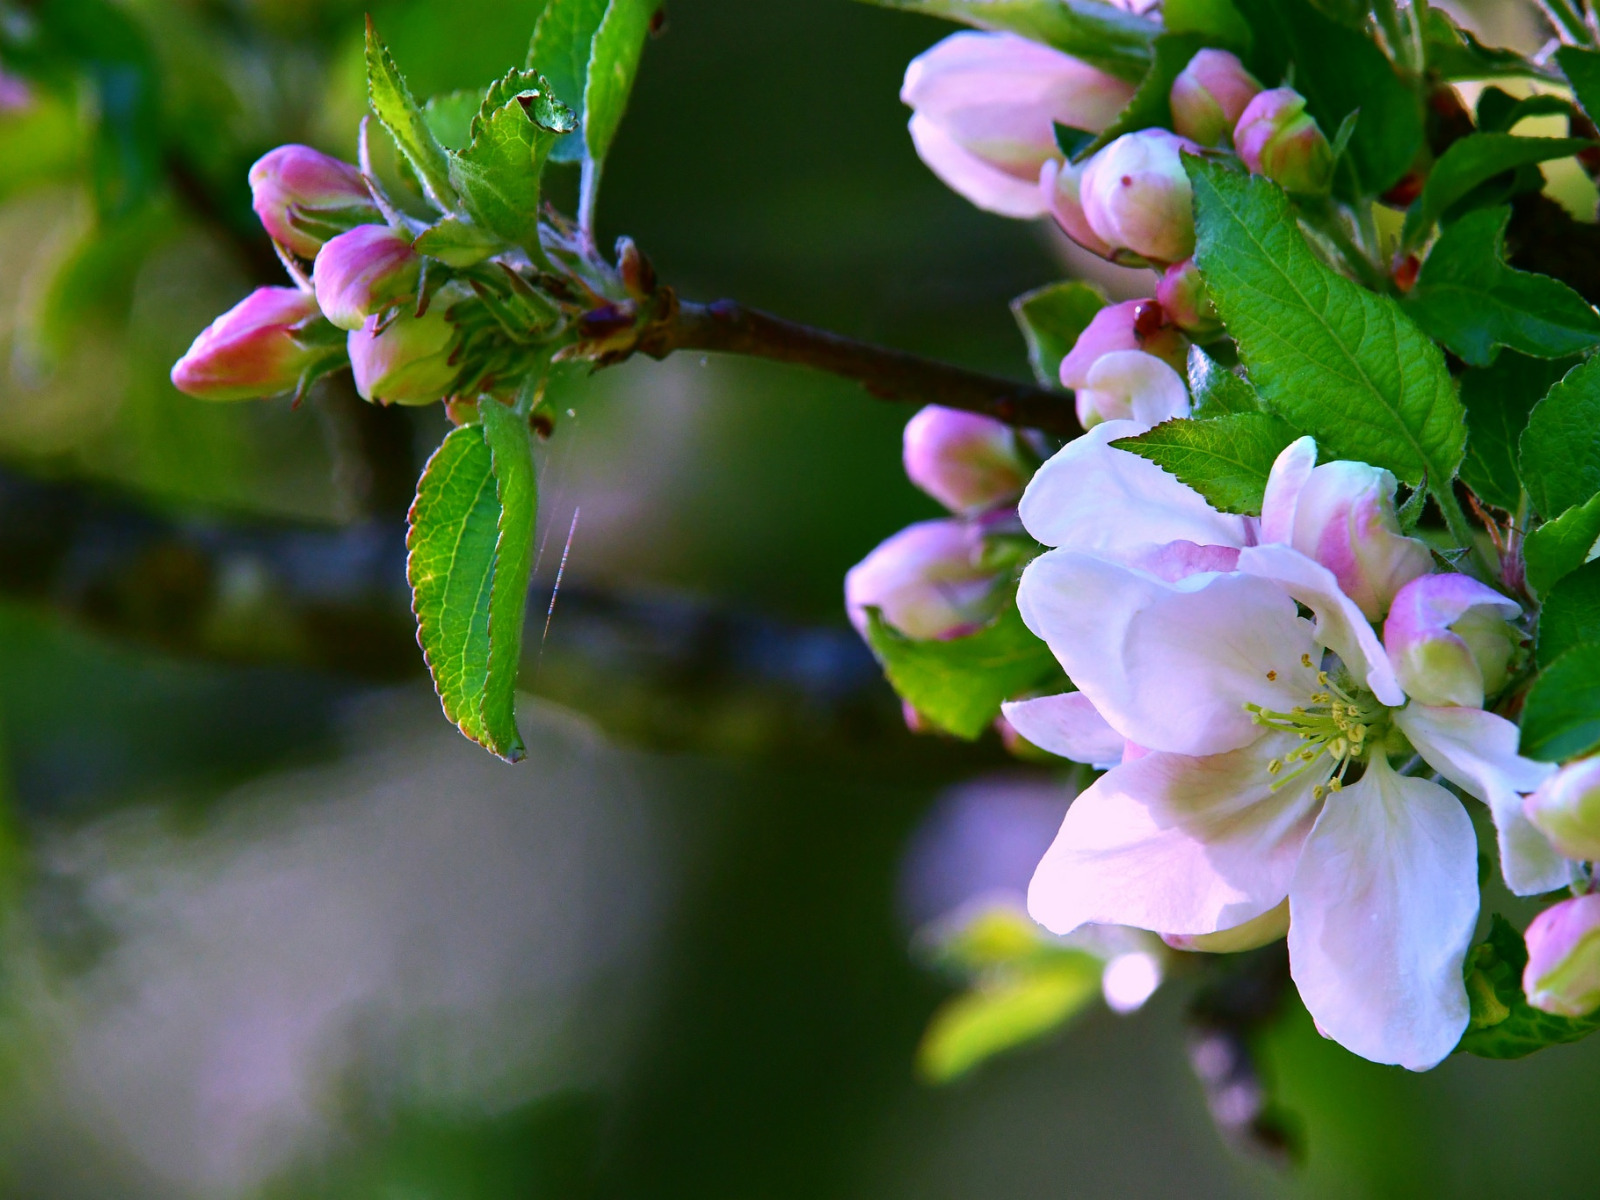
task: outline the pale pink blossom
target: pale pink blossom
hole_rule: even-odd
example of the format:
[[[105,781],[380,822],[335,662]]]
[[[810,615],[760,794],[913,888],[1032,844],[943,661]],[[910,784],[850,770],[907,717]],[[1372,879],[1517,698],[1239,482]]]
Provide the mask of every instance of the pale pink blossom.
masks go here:
[[[1530,924],[1524,936],[1529,956],[1521,984],[1532,1008],[1566,1017],[1584,1017],[1600,1008],[1600,893],[1592,893],[1564,900],[1539,914]]]
[[[1097,152],[1084,169],[1079,190],[1083,215],[1098,240],[1110,248],[1113,259],[1130,263],[1175,263],[1192,256],[1194,248],[1194,221],[1190,183],[1182,161],[1182,152],[1200,149],[1193,142],[1165,130],[1151,128],[1125,134]]]
[[[995,571],[985,566],[982,527],[952,518],[915,523],[890,537],[847,573],[845,582],[846,608],[853,625],[864,638],[868,631],[867,608],[878,608],[886,623],[913,639],[924,640],[952,638],[973,631],[996,613],[999,580]]]
[[[1030,473],[1015,429],[984,415],[929,405],[921,410],[907,423],[903,437],[903,460],[907,475],[914,484],[956,514],[974,514],[1018,499]]]
[[[171,381],[178,390],[198,398],[212,400],[238,400],[272,395],[295,388],[302,375],[328,353],[326,347],[308,345],[296,337],[296,330],[318,319],[319,313],[314,298],[292,287],[261,287],[212,322],[171,369]]]

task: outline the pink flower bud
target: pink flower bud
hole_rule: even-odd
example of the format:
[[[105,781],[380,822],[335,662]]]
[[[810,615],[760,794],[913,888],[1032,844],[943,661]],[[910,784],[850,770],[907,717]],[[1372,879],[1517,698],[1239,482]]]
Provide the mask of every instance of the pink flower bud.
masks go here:
[[[1524,803],[1524,815],[1545,835],[1560,854],[1570,859],[1587,861],[1600,860],[1600,758],[1590,758],[1568,764],[1545,781]]]
[[[1384,627],[1384,645],[1403,690],[1422,705],[1481,707],[1486,695],[1504,686],[1518,634],[1508,621],[1520,614],[1520,606],[1487,586],[1462,574],[1444,573],[1419,576],[1398,590]]]
[[[1089,225],[1081,204],[1082,165],[1075,167],[1068,163],[1047,162],[1041,170],[1039,180],[1042,207],[1053,216],[1060,227],[1075,242],[1092,253],[1109,260],[1113,258],[1113,249],[1100,239]]]
[[[903,457],[906,473],[913,483],[954,513],[975,514],[1019,498],[1030,474],[1021,452],[1015,431],[1001,422],[982,415],[929,405],[920,411],[905,425]]]
[[[1217,145],[1231,133],[1248,105],[1262,89],[1260,82],[1247,71],[1235,54],[1219,49],[1202,49],[1196,53],[1171,86],[1170,103],[1174,131],[1207,147]]]
[[[845,589],[847,611],[854,626],[865,638],[868,626],[866,608],[877,607],[887,623],[914,640],[951,639],[972,631],[993,616],[996,609],[998,576],[983,566],[983,536],[979,526],[952,518],[915,523],[886,540],[846,574]]]
[[[262,286],[217,319],[195,339],[188,352],[171,368],[173,386],[190,396],[211,400],[239,400],[271,395],[295,388],[304,371],[327,354],[326,348],[303,346],[292,333],[293,327],[319,317],[315,299],[294,288]]]
[[[1121,136],[1090,158],[1081,180],[1081,198],[1084,216],[1095,235],[1111,249],[1115,260],[1127,262],[1173,263],[1189,257],[1194,251],[1194,225],[1191,188],[1181,158],[1181,151],[1199,149],[1194,143],[1162,129],[1146,129]]]
[[[1193,952],[1224,953],[1240,952],[1258,948],[1283,938],[1288,932],[1290,921],[1289,901],[1286,897],[1278,906],[1240,925],[1212,933],[1192,935],[1162,934],[1163,941],[1174,949]]]
[[[1042,165],[1060,158],[1054,123],[1095,132],[1107,126],[1132,96],[1132,86],[1047,46],[1007,33],[965,32],[951,35],[911,62],[906,73],[900,99],[915,110],[909,129],[920,157],[947,185],[980,207],[1006,216],[1033,217],[1045,212],[1036,187]]]
[[[1221,333],[1222,326],[1195,261],[1191,258],[1168,267],[1158,285],[1156,298],[1172,323],[1186,332],[1203,340]]]
[[[1395,477],[1387,470],[1352,461],[1338,461],[1314,467],[1317,452],[1314,440],[1304,436],[1282,452],[1271,471],[1263,504],[1261,532],[1262,542],[1287,544],[1331,570],[1343,590],[1370,620],[1380,620],[1388,612],[1391,600],[1404,585],[1431,570],[1432,556],[1425,543],[1402,535],[1394,507]]]
[[[332,323],[347,330],[358,330],[367,318],[415,296],[420,276],[421,261],[405,234],[386,225],[362,225],[329,240],[317,254],[313,272],[313,282],[319,307]]]
[[[1089,371],[1101,356],[1120,351],[1139,350],[1161,359],[1176,369],[1182,369],[1186,360],[1188,342],[1169,322],[1164,308],[1157,302],[1147,299],[1127,301],[1099,309],[1061,363],[1060,376],[1063,386],[1076,390],[1087,385]]]
[[[436,302],[421,319],[404,312],[390,322],[381,333],[376,332],[378,317],[369,318],[361,328],[348,334],[347,344],[357,389],[363,399],[384,404],[421,405],[440,399],[455,381],[459,368],[451,360],[456,344],[456,328],[446,317],[445,306]]]
[[[1529,956],[1522,982],[1530,1006],[1545,1012],[1568,1017],[1582,1017],[1600,1007],[1600,892],[1566,899],[1538,914],[1524,934]]]
[[[1164,361],[1141,351],[1119,351],[1099,357],[1089,372],[1083,386],[1075,392],[1076,411],[1080,422],[1086,429],[1104,421],[1131,420],[1146,428],[1190,415],[1190,398],[1184,379]]]
[[[324,242],[320,236],[295,227],[290,218],[290,209],[347,209],[351,221],[377,221],[382,220],[360,173],[354,166],[302,145],[284,145],[269,152],[251,167],[248,177],[252,192],[254,209],[270,236],[292,253],[308,259],[314,258]]]
[[[1247,105],[1234,130],[1234,144],[1241,159],[1252,173],[1264,175],[1290,192],[1312,195],[1324,193],[1330,188],[1334,163],[1329,143],[1315,120],[1305,112],[1305,98],[1291,88],[1279,88],[1260,93]]]

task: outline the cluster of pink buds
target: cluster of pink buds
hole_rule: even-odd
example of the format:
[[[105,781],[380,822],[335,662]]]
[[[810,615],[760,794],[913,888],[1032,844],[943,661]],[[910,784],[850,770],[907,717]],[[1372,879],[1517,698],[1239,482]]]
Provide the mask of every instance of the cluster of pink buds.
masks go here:
[[[347,354],[361,396],[378,403],[425,404],[442,398],[456,380],[458,331],[448,318],[448,295],[436,296],[426,312],[416,314],[423,265],[408,230],[387,223],[359,169],[305,146],[289,145],[274,149],[254,164],[249,173],[255,211],[287,262],[310,261],[310,276],[295,265],[297,288],[262,288],[210,325],[173,368],[171,378],[177,389],[202,399],[235,400],[298,391]]]
[[[1522,983],[1531,1006],[1564,1017],[1584,1017],[1600,1009],[1600,892],[1591,891],[1593,863],[1600,860],[1600,756],[1573,761],[1551,774],[1537,790],[1524,799],[1523,814],[1559,854],[1573,861],[1574,891],[1583,893],[1560,902],[1536,916],[1524,935],[1529,956]]]
[[[1134,420],[1147,427],[1190,414],[1190,397],[1182,375],[1188,343],[1159,300],[1149,299],[1129,301],[1100,309],[1059,365],[1062,385],[1074,391],[1078,418],[1086,429],[1107,420]]]

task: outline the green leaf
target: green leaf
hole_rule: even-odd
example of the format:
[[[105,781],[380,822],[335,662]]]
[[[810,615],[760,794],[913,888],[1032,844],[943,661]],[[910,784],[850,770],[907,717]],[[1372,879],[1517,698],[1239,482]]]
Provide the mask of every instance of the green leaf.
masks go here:
[[[1545,93],[1518,99],[1498,87],[1489,87],[1481,93],[1477,106],[1477,123],[1480,131],[1510,133],[1519,122],[1529,117],[1570,114],[1573,110],[1572,102],[1564,97]]]
[[[1011,32],[1050,45],[1130,83],[1142,80],[1150,65],[1152,43],[1162,30],[1159,24],[1095,0],[866,0],[881,7],[898,9],[965,23],[982,29]]]
[[[1172,128],[1170,94],[1173,83],[1198,50],[1218,44],[1218,39],[1210,35],[1192,33],[1184,34],[1166,33],[1155,39],[1150,67],[1127,104],[1114,120],[1097,136],[1075,149],[1070,157],[1075,162],[1081,161],[1124,134],[1151,127]]]
[[[440,209],[447,211],[454,207],[455,194],[451,186],[449,163],[446,153],[400,74],[388,49],[378,38],[370,17],[367,21],[365,51],[369,103],[422,184],[430,200]]]
[[[1589,500],[1600,488],[1600,403],[1600,358],[1591,358],[1567,374],[1534,408],[1520,440],[1520,474],[1540,515],[1550,517]]]
[[[922,1078],[933,1083],[950,1083],[997,1054],[1042,1038],[1085,1009],[1099,993],[1103,964],[1085,951],[1063,951],[1057,961],[1024,969],[984,983],[948,1001],[935,1012],[917,1050],[916,1069]]]
[[[1264,490],[1272,465],[1280,453],[1300,435],[1276,415],[1258,412],[1234,414],[1207,420],[1170,420],[1134,437],[1115,440],[1110,444],[1151,460],[1205,497],[1212,506],[1224,512],[1260,515]]]
[[[1544,74],[1523,56],[1512,50],[1485,46],[1470,32],[1461,28],[1451,17],[1435,6],[1429,6],[1424,17],[1424,40],[1429,68],[1443,81],[1514,77],[1523,78],[1537,77]]]
[[[1600,562],[1591,562],[1580,566],[1553,585],[1545,596],[1539,617],[1537,648],[1537,663],[1545,668],[1569,649],[1587,643],[1600,644]]]
[[[1479,132],[1463,137],[1450,146],[1434,165],[1421,194],[1408,210],[1402,232],[1403,246],[1416,246],[1434,222],[1447,215],[1457,206],[1470,202],[1473,191],[1498,176],[1518,168],[1573,155],[1593,144],[1584,139],[1519,137],[1511,134]],[[1504,198],[1496,195],[1491,202],[1498,203]]]
[[[1479,498],[1509,512],[1517,511],[1523,486],[1517,467],[1518,444],[1533,407],[1576,362],[1571,359],[1554,361],[1531,358],[1505,351],[1488,368],[1465,371],[1458,379],[1468,430],[1466,454],[1461,466],[1461,477]]]
[[[1534,357],[1555,358],[1576,354],[1600,344],[1600,316],[1575,290],[1548,276],[1515,270],[1504,264],[1504,234],[1511,215],[1508,206],[1474,212],[1447,226],[1429,254],[1412,292],[1402,301],[1405,309],[1424,330],[1472,366],[1490,365],[1502,345]]]
[[[1204,34],[1216,39],[1215,43],[1247,55],[1253,39],[1250,27],[1230,0],[1165,0],[1162,9],[1163,25],[1169,33],[1195,33]]]
[[[482,95],[476,91],[460,90],[430,97],[423,106],[424,119],[440,143],[448,150],[463,150],[471,142],[471,123],[480,110]]]
[[[1520,983],[1528,957],[1523,937],[1499,914],[1493,915],[1487,939],[1466,956],[1465,970],[1472,1015],[1469,1028],[1456,1049],[1489,1059],[1517,1059],[1549,1046],[1574,1042],[1600,1028],[1600,1014],[1574,1019],[1545,1013],[1529,1005]]]
[[[505,248],[505,242],[475,225],[469,220],[453,215],[442,218],[417,237],[412,246],[418,252],[438,259],[453,267],[464,268],[477,264]]]
[[[1011,309],[1027,344],[1030,363],[1040,385],[1060,388],[1060,364],[1094,316],[1107,302],[1103,294],[1092,285],[1078,281],[1066,281],[1045,286],[1021,295],[1011,302]]]
[[[1197,262],[1226,329],[1236,340],[1250,379],[1268,405],[1298,428],[1315,436],[1326,458],[1350,458],[1385,467],[1410,485],[1451,480],[1461,459],[1465,433],[1461,406],[1440,351],[1389,298],[1375,295],[1326,267],[1304,240],[1284,192],[1274,184],[1189,155],[1186,160],[1194,190],[1197,215]]]
[[[482,404],[483,423],[455,429],[449,434],[423,470],[407,531],[408,573],[423,651],[446,716],[469,738],[513,762],[525,753],[511,716],[535,511],[531,451],[524,460],[515,435],[502,416],[520,424],[520,419],[490,399]]]
[[[1524,544],[1525,569],[1528,584],[1538,595],[1545,595],[1561,579],[1593,558],[1600,539],[1600,492],[1584,504],[1572,507],[1555,519],[1546,522],[1529,534]]]
[[[549,81],[555,95],[573,109],[581,123],[584,117],[584,98],[593,40],[606,13],[607,0],[548,0],[535,27],[527,58],[527,68],[542,73]],[[552,152],[551,159],[562,162],[582,159],[584,146],[581,133],[564,137]]]
[[[1564,46],[1556,51],[1557,64],[1571,85],[1578,103],[1592,121],[1600,121],[1596,114],[1600,112],[1600,52],[1588,50],[1573,46]]]
[[[660,0],[612,0],[594,37],[584,96],[585,122],[583,133],[588,157],[598,164],[604,161],[619,128],[633,87],[644,44]]]
[[[1046,646],[1026,628],[1013,602],[987,625],[968,636],[938,641],[913,640],[887,624],[876,610],[869,610],[868,641],[898,694],[938,728],[967,740],[975,740],[998,714],[1002,702],[1061,677],[1060,667]]]
[[[1252,385],[1215,361],[1198,346],[1191,346],[1188,354],[1187,373],[1196,418],[1203,419],[1235,414],[1251,414],[1264,412],[1264,406]]]
[[[473,221],[492,235],[529,250],[538,259],[540,178],[545,161],[558,138],[577,126],[571,111],[552,98],[547,81],[531,73],[513,72],[491,86],[471,127],[471,142],[465,150],[449,155],[450,178]]]
[[[1542,761],[1559,762],[1588,753],[1600,745],[1600,643],[1574,646],[1547,665],[1528,692],[1524,707],[1521,736],[1521,753]]]
[[[1293,86],[1307,98],[1307,110],[1330,137],[1352,111],[1360,109],[1361,117],[1351,139],[1347,161],[1355,174],[1358,194],[1374,195],[1385,191],[1409,170],[1423,141],[1423,111],[1417,93],[1398,76],[1388,58],[1368,36],[1326,15],[1307,0],[1234,0],[1255,33],[1256,50],[1249,63],[1269,88],[1284,76],[1288,64],[1293,63]]]

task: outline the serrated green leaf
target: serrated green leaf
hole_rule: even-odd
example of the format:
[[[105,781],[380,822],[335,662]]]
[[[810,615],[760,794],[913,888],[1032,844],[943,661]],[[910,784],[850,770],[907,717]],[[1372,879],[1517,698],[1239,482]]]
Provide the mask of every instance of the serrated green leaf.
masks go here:
[[[1466,453],[1461,466],[1461,478],[1480,499],[1512,513],[1518,509],[1522,486],[1517,464],[1518,445],[1533,407],[1574,364],[1574,359],[1552,360],[1530,358],[1509,351],[1501,353],[1490,367],[1465,371],[1459,378],[1461,400],[1465,409],[1468,434]]]
[[[1152,43],[1161,32],[1161,25],[1096,0],[865,0],[877,6],[903,10],[964,23],[981,29],[1011,32],[1051,46],[1129,82],[1137,82],[1148,72]]]
[[[559,138],[576,126],[570,111],[551,97],[548,83],[536,76],[515,72],[491,87],[478,114],[472,121],[470,146],[449,156],[450,178],[473,222],[494,236],[525,248],[538,260],[540,179],[545,160]]]
[[[999,1053],[1036,1040],[1058,1028],[1087,1007],[1099,993],[1103,966],[1096,957],[1080,951],[1063,953],[1056,961],[1023,969],[987,982],[946,1002],[932,1017],[916,1054],[916,1067],[922,1078],[934,1083],[950,1083]]]
[[[555,95],[573,109],[581,123],[585,117],[584,100],[593,40],[607,11],[607,0],[548,0],[534,29],[527,59],[527,68],[541,72],[547,77]],[[554,161],[568,162],[582,159],[585,143],[580,132],[562,138],[550,155]]]
[[[1193,416],[1200,420],[1228,415],[1261,413],[1265,410],[1260,398],[1251,384],[1219,364],[1198,346],[1190,346],[1187,362],[1187,376],[1193,402]]]
[[[423,117],[440,143],[448,150],[461,150],[471,142],[471,122],[481,107],[482,97],[476,91],[460,90],[430,97],[423,106]]]
[[[968,636],[938,641],[913,640],[887,624],[876,610],[869,610],[868,642],[898,694],[938,728],[969,741],[977,738],[998,714],[1002,702],[1061,677],[1061,669],[1047,647],[1026,628],[1013,602],[987,625]]]
[[[1125,107],[1101,133],[1077,148],[1070,156],[1074,162],[1082,161],[1124,134],[1152,127],[1172,129],[1170,94],[1173,83],[1198,50],[1220,43],[1216,36],[1196,33],[1163,33],[1152,44],[1152,60],[1148,70]]]
[[[1165,0],[1162,9],[1163,26],[1171,33],[1198,33],[1208,35],[1216,39],[1215,44],[1225,46],[1247,57],[1253,41],[1250,27],[1230,0]]]
[[[587,154],[595,163],[603,163],[618,131],[633,87],[644,45],[659,0],[612,0],[594,36],[584,96],[585,123],[583,133]]]
[[[1559,762],[1588,753],[1600,745],[1600,643],[1572,646],[1546,666],[1527,693],[1522,720],[1521,751],[1526,756],[1543,761]]]
[[[417,237],[412,246],[417,252],[436,258],[453,267],[465,268],[483,261],[506,247],[505,242],[478,227],[469,220],[449,214]]]
[[[1488,87],[1481,93],[1477,106],[1477,124],[1480,131],[1510,133],[1519,122],[1530,117],[1550,115],[1567,115],[1573,111],[1572,102],[1565,97],[1544,93],[1518,99],[1498,87]]]
[[[374,113],[388,131],[423,186],[430,200],[442,210],[448,211],[454,206],[455,194],[451,186],[449,164],[446,153],[399,72],[387,47],[379,40],[369,16],[366,28],[365,55],[369,102]]]
[[[1568,650],[1586,643],[1600,644],[1600,562],[1593,562],[1578,567],[1549,588],[1540,611],[1535,657],[1540,667],[1546,667]]]
[[[1555,519],[1542,524],[1529,535],[1524,544],[1526,580],[1536,594],[1544,595],[1561,579],[1593,558],[1600,539],[1600,492],[1584,504],[1572,507]]]
[[[1493,915],[1488,938],[1468,954],[1465,966],[1469,996],[1473,1003],[1473,1021],[1456,1050],[1491,1059],[1517,1059],[1549,1046],[1574,1042],[1600,1028],[1600,1014],[1574,1019],[1545,1013],[1529,1005],[1520,982],[1528,957],[1523,937],[1500,914]]]
[[[1596,114],[1600,112],[1600,52],[1573,46],[1564,46],[1556,51],[1557,64],[1571,85],[1577,102],[1592,121],[1600,121]]]
[[[1212,506],[1223,512],[1260,515],[1264,489],[1275,459],[1299,434],[1284,420],[1269,413],[1238,413],[1207,420],[1178,419],[1165,422],[1137,436],[1115,440],[1111,445],[1151,460],[1205,497]]]
[[[516,725],[514,703],[531,570],[537,507],[537,489],[533,457],[533,442],[527,420],[493,398],[479,402],[484,440],[490,452],[499,508],[494,572],[489,603],[489,647],[488,674],[481,709],[483,730],[489,748],[508,761],[519,761],[526,752]]]
[[[1406,214],[1401,243],[1406,246],[1417,245],[1433,223],[1471,201],[1474,190],[1500,175],[1518,168],[1572,156],[1593,144],[1584,139],[1522,137],[1506,133],[1470,133],[1452,144],[1433,166],[1422,192]],[[1496,194],[1489,202],[1498,204],[1505,198]]]
[[[1019,296],[1011,302],[1011,309],[1028,347],[1030,364],[1040,384],[1047,387],[1060,388],[1060,364],[1094,316],[1107,302],[1103,294],[1092,285],[1079,281],[1066,281],[1045,286]]]
[[[1326,457],[1356,459],[1386,468],[1414,486],[1426,476],[1434,485],[1452,479],[1461,458],[1465,433],[1462,409],[1440,351],[1389,298],[1374,295],[1325,266],[1304,240],[1284,192],[1270,181],[1187,156],[1197,209],[1197,261],[1225,328],[1235,339],[1250,379],[1267,404],[1296,427],[1316,437]]]
[[[1437,7],[1429,5],[1424,16],[1424,39],[1429,70],[1444,81],[1518,77],[1525,78],[1541,76],[1542,72],[1523,56],[1512,50],[1485,46],[1470,32],[1461,28],[1452,18]]]
[[[1578,354],[1600,344],[1600,316],[1575,290],[1548,276],[1515,270],[1504,264],[1504,234],[1511,215],[1508,206],[1472,212],[1446,228],[1431,250],[1414,287],[1401,303],[1408,313],[1427,332],[1472,366],[1489,366],[1502,345],[1534,357],[1555,358]]]
[[[1587,502],[1600,488],[1600,403],[1600,358],[1591,358],[1567,374],[1534,408],[1520,440],[1520,474],[1538,512],[1547,517],[1566,512],[1570,507]]]

